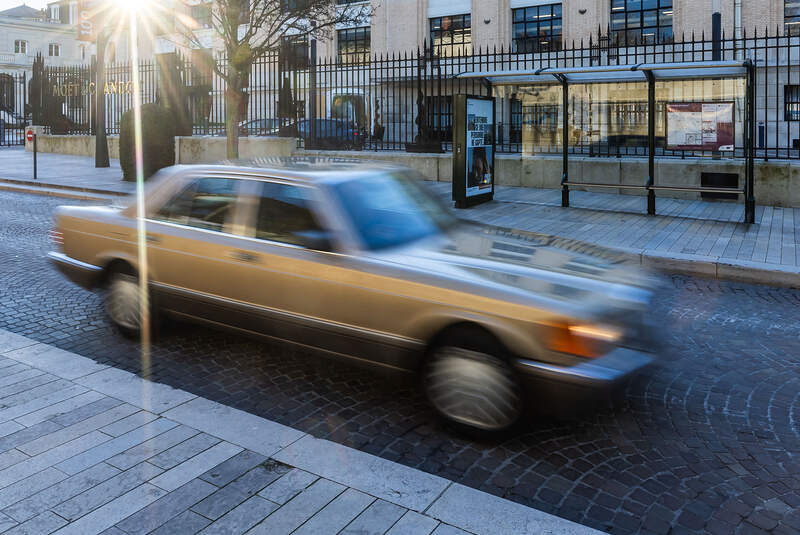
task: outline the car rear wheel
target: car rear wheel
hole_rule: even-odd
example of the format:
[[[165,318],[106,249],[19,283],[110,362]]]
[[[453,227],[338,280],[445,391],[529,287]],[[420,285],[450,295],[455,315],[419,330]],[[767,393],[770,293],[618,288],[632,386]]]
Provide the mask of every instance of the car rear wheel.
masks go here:
[[[106,306],[107,314],[114,325],[125,335],[129,337],[137,337],[141,333],[142,323],[140,309],[140,294],[138,277],[129,270],[116,270],[110,274],[107,285]]]
[[[437,412],[446,419],[467,430],[485,433],[494,433],[504,431],[512,427],[521,417],[524,405],[521,390],[515,378],[513,370],[508,361],[500,344],[489,336],[473,330],[459,329],[446,336],[431,349],[424,375],[424,387],[427,398]]]

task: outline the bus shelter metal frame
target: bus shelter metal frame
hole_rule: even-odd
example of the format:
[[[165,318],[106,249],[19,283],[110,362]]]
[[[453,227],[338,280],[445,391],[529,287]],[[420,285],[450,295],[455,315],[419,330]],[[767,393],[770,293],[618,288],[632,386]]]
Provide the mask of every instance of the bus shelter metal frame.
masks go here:
[[[643,63],[628,65],[554,68],[550,67],[531,70],[519,70],[468,72],[457,74],[456,78],[477,78],[486,80],[490,86],[541,84],[546,83],[559,83],[562,87],[562,143],[563,171],[561,183],[562,189],[562,207],[568,207],[570,200],[570,186],[635,189],[647,190],[647,210],[650,215],[656,215],[656,191],[670,191],[728,193],[743,195],[745,200],[745,223],[752,224],[755,220],[754,175],[755,103],[755,65],[749,60],[739,61],[715,61],[660,63]],[[704,187],[659,185],[655,183],[656,81],[677,81],[697,79],[717,79],[721,78],[744,78],[746,82],[744,131],[745,151],[745,179],[743,188]],[[610,82],[646,82],[648,87],[648,178],[645,185],[609,184],[570,181],[568,172],[569,156],[569,88],[571,84],[593,84]]]

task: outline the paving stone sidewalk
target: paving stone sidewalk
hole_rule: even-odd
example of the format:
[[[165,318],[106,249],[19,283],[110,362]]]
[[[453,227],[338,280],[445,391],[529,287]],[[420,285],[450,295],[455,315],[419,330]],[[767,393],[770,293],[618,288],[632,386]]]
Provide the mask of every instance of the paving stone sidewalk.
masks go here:
[[[514,187],[498,187],[494,202],[481,205],[460,212],[468,217],[494,224],[571,238],[636,252],[673,256],[687,255],[698,259],[747,262],[791,269],[800,266],[800,208],[757,206],[755,225],[743,224],[744,208],[743,203],[657,198],[657,216],[646,216],[647,199],[643,196],[612,194],[594,191],[571,191],[570,208],[561,208],[561,190]],[[450,192],[451,185],[439,183],[432,187],[445,198]]]
[[[27,152],[21,147],[7,147],[0,150],[0,179],[17,181],[40,187],[54,186],[81,189],[96,190],[117,195],[131,194],[135,189],[135,184],[123,181],[119,160],[111,159],[109,168],[95,168],[93,157],[43,153],[38,153],[38,180],[33,180],[33,156],[31,152]]]
[[[112,535],[201,533],[206,534],[387,534],[391,535],[524,534],[590,534],[599,532],[417,470],[352,449],[134,375],[0,329],[0,532],[7,534]]]

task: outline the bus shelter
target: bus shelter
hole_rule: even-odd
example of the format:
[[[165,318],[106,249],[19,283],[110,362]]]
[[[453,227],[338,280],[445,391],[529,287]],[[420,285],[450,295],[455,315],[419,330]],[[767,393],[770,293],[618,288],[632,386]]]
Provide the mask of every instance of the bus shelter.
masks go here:
[[[493,87],[556,84],[561,85],[563,174],[561,180],[562,206],[569,207],[571,186],[646,190],[648,215],[656,214],[656,191],[702,192],[740,195],[744,197],[746,223],[753,223],[755,218],[754,177],[755,97],[755,69],[750,60],[659,63],[580,67],[547,67],[530,70],[502,70],[459,73],[456,78],[471,79],[483,79]],[[606,84],[620,82],[639,82],[647,84],[647,139],[648,177],[643,184],[614,184],[569,180],[570,87],[577,84]],[[665,111],[669,110],[672,123],[669,133],[677,150],[708,152],[718,155],[723,151],[735,149],[734,125],[738,122],[743,123],[744,169],[743,188],[657,184],[655,178],[657,104],[655,87],[658,82],[677,82],[693,80],[719,80],[738,79],[744,83],[744,112],[737,122],[733,118],[733,104],[731,104],[730,126],[724,122],[728,111],[724,104],[701,95],[702,99],[691,102],[670,103]],[[712,138],[717,142],[708,142]]]

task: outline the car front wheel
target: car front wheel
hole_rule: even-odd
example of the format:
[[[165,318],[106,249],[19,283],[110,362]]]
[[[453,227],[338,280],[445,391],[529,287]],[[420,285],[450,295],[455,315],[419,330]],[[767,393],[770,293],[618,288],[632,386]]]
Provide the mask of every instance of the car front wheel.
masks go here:
[[[514,376],[513,370],[498,343],[488,336],[468,330],[459,330],[447,336],[431,350],[424,375],[424,387],[427,398],[437,412],[446,419],[467,430],[485,433],[497,433],[511,428],[521,417],[524,405],[521,390]]]
[[[138,277],[132,273],[120,271],[115,271],[109,276],[106,299],[106,310],[111,321],[123,334],[129,337],[136,337],[141,333],[142,323],[140,309],[140,294]]]

